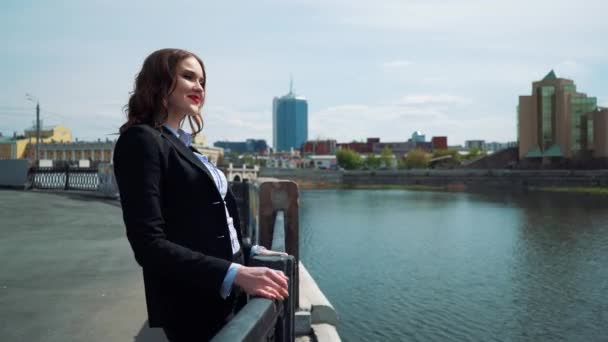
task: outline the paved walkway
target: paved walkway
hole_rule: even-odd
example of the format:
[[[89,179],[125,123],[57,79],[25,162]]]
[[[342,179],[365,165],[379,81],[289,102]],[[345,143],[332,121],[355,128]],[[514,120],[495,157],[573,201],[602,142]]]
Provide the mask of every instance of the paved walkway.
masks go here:
[[[145,302],[140,268],[136,263],[125,235],[118,201],[93,198],[77,194],[57,194],[53,193],[0,190],[0,341],[6,342],[67,341],[110,341],[167,342],[160,330],[147,328]]]

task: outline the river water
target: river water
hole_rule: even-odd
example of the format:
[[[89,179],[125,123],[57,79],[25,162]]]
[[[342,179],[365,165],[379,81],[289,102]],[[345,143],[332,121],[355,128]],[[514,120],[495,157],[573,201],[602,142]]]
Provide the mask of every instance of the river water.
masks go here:
[[[302,260],[340,315],[339,333],[345,341],[608,341],[608,197],[593,195],[542,193],[507,194],[503,193],[482,194],[393,190],[311,190],[300,192],[300,251]]]

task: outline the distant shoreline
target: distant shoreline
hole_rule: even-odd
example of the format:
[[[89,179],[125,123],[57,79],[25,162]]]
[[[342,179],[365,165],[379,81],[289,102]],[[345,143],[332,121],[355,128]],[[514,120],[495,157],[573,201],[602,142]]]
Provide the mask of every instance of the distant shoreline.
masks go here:
[[[490,190],[509,191],[533,191],[579,193],[599,195],[608,195],[608,170],[492,170],[470,169],[438,170],[387,170],[365,171],[336,171],[305,169],[261,169],[260,177],[269,177],[292,180],[297,183],[300,189],[372,189],[385,190],[396,189],[426,191],[486,191]]]
[[[608,195],[608,187],[544,187],[538,188],[532,187],[527,190],[532,191],[551,192],[574,193],[581,193],[597,195]]]
[[[347,186],[323,183],[301,182],[296,182],[301,190],[327,190],[331,189],[346,190],[398,190],[421,191],[437,191],[460,192],[468,191],[467,189],[454,187],[415,185],[372,185],[368,184]],[[535,192],[547,192],[570,193],[578,193],[598,195],[608,195],[608,187],[530,187],[524,190]],[[499,189],[490,189],[494,191]]]

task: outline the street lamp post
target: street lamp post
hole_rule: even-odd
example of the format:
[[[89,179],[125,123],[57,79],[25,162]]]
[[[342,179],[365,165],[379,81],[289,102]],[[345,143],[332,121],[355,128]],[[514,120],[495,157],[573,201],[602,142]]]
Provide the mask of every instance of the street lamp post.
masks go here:
[[[38,99],[31,95],[26,93],[26,97],[29,101],[37,103],[36,104],[36,147],[35,154],[36,166],[39,166],[39,153],[40,131],[40,108]]]

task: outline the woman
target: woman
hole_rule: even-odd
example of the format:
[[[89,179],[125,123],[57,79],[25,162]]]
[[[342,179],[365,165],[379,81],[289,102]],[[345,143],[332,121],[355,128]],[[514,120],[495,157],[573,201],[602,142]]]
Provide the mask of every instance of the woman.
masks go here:
[[[187,120],[194,135],[202,130],[201,108],[205,99],[206,74],[203,63],[196,55],[180,49],[161,49],[148,56],[136,78],[134,90],[126,107],[127,121],[121,128],[114,152],[114,169],[119,189],[127,235],[137,261],[142,266],[150,327],[162,327],[171,341],[208,340],[223,326],[232,314],[241,292],[281,300],[287,296],[287,278],[282,272],[260,267],[243,267],[251,249],[243,245],[235,201],[227,185],[226,176],[190,145],[191,135],[181,130],[181,125]],[[262,254],[273,253],[259,248]]]

